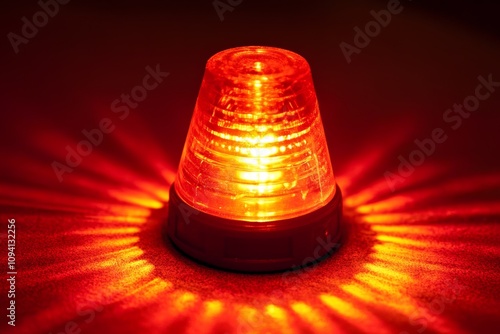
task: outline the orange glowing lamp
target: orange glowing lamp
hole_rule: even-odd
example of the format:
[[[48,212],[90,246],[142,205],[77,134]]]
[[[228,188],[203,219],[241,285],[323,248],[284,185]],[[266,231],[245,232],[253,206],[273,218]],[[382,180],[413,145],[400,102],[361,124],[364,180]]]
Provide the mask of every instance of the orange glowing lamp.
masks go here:
[[[190,256],[213,266],[240,271],[274,271],[302,265],[306,259],[318,260],[331,252],[340,236],[340,221],[342,209],[341,193],[335,181],[309,66],[304,58],[295,53],[280,48],[251,46],[229,49],[218,53],[208,60],[180,163],[177,177],[170,191],[168,234],[175,245]]]

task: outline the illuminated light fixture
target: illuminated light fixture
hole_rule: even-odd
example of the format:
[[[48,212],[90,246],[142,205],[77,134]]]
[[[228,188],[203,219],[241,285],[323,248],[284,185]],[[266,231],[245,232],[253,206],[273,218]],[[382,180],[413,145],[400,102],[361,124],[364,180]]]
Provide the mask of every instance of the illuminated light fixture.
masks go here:
[[[332,252],[341,236],[340,222],[342,210],[342,195],[335,181],[309,66],[304,58],[295,53],[280,48],[251,46],[229,49],[216,54],[208,60],[174,185],[171,187],[167,234],[178,248],[194,258],[211,265],[232,270],[261,272],[287,269],[316,261]]]

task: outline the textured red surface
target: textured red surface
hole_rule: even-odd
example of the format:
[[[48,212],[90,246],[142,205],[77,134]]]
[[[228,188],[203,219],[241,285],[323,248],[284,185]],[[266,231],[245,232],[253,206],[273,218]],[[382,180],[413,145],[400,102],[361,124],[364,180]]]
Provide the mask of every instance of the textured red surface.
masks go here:
[[[455,131],[442,118],[444,111],[474,92],[480,75],[500,81],[498,37],[408,7],[347,66],[337,44],[352,37],[352,27],[366,21],[369,10],[386,5],[377,2],[361,8],[336,5],[285,13],[278,23],[261,23],[270,30],[259,38],[246,28],[256,14],[241,4],[221,23],[214,12],[185,14],[149,12],[141,16],[132,11],[106,12],[71,4],[19,53],[6,56],[3,69],[0,190],[2,233],[5,237],[7,217],[17,220],[17,327],[8,327],[2,314],[1,333],[55,333],[77,331],[84,333],[317,333],[352,332],[401,333],[494,333],[499,325],[499,267],[500,177],[498,156],[500,89],[495,92]],[[234,45],[271,44],[302,53],[311,64],[335,173],[345,196],[345,211],[348,228],[347,240],[337,253],[310,270],[268,275],[246,275],[221,271],[202,266],[178,253],[161,235],[169,189],[182,148],[206,59],[214,52]],[[60,183],[52,170],[51,161],[64,161],[66,144],[74,147],[83,138],[81,130],[94,128],[104,116],[113,119],[117,128]],[[146,66],[158,64],[171,75],[122,121],[109,109],[112,101],[142,82]],[[443,128],[448,139],[392,191],[383,175],[386,171],[397,173],[399,155],[407,158],[416,147],[413,140],[429,138],[434,128]],[[0,308],[5,310],[7,284],[0,284]],[[29,8],[10,12],[13,27]],[[291,30],[287,16],[298,22],[297,18],[312,16]],[[1,239],[1,254],[6,254],[5,238]]]

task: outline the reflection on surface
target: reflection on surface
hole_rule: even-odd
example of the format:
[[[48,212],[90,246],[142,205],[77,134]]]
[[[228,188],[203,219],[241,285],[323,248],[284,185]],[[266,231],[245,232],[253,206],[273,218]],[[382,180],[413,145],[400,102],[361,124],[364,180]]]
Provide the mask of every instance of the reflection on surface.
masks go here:
[[[446,177],[446,168],[430,164],[422,166],[418,173],[393,194],[382,176],[361,182],[361,177],[378,163],[376,154],[359,159],[358,168],[340,174],[339,183],[344,192],[348,237],[339,252],[315,267],[287,274],[247,275],[220,271],[200,265],[178,253],[161,235],[169,187],[173,180],[174,170],[161,160],[152,159],[155,145],[149,144],[151,152],[125,138],[119,138],[135,157],[148,163],[155,172],[146,177],[116,158],[97,154],[90,168],[83,166],[59,186],[21,168],[12,173],[26,176],[25,183],[1,184],[1,205],[15,215],[23,234],[19,260],[23,265],[19,301],[25,305],[21,311],[16,333],[48,332],[63,328],[68,321],[73,321],[90,333],[117,327],[125,331],[212,333],[235,332],[243,333],[366,332],[390,333],[399,331],[414,333],[424,330],[459,333],[462,325],[447,315],[459,313],[466,298],[469,307],[494,308],[495,300],[474,295],[480,280],[495,280],[495,270],[487,265],[500,254],[494,228],[500,217],[500,203],[490,194],[500,189],[500,175],[465,175],[461,177]],[[92,321],[80,315],[85,308],[94,308],[96,314]],[[40,163],[31,160],[28,169]],[[353,160],[348,166],[357,166]]]

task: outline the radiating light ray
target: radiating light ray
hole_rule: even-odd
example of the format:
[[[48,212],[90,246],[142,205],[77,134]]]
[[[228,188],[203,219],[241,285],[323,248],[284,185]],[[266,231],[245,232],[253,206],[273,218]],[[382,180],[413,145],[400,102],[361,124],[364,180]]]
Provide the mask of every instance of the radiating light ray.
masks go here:
[[[192,320],[188,329],[187,333],[191,334],[195,334],[205,332],[211,332],[215,330],[214,327],[216,324],[219,317],[223,315],[224,309],[224,303],[219,300],[207,300],[202,303],[201,308],[199,314],[200,316]]]
[[[367,318],[367,315],[359,310],[350,303],[335,296],[328,294],[321,294],[319,297],[322,302],[334,311],[348,318],[359,320],[360,319],[362,320]]]
[[[370,255],[373,257],[381,256],[385,257],[388,256],[397,259],[398,263],[402,265],[413,261],[421,265],[442,265],[449,269],[458,269],[454,266],[449,268],[449,265],[454,263],[461,258],[463,258],[462,252],[457,253],[458,251],[453,247],[462,246],[458,243],[440,243],[430,244],[426,249],[416,248],[415,247],[389,243],[377,244],[372,247],[376,251]],[[499,248],[495,246],[484,246],[478,245],[474,247],[476,251],[476,256],[480,254],[499,254]],[[470,273],[471,266],[463,263],[461,267],[466,267]],[[447,256],[443,257],[444,252]]]
[[[134,185],[138,188],[148,192],[150,194],[154,196],[154,197],[162,202],[167,202],[169,199],[169,186],[173,183],[173,179],[170,181],[165,185],[155,184],[150,182],[144,181],[139,180],[134,182]]]
[[[87,197],[81,196],[77,196],[70,194],[63,194],[57,191],[45,189],[41,187],[32,187],[3,184],[4,185],[0,185],[0,194],[9,194],[5,201],[9,204],[13,204],[17,203],[26,205],[28,203],[38,208],[44,208],[46,204],[49,209],[59,209],[72,212],[86,212],[91,210],[94,208],[88,206],[99,203],[102,205],[106,202],[99,202]]]
[[[399,213],[394,213],[396,214],[374,214],[362,216],[361,219],[363,222],[373,224],[384,224],[401,223],[405,220],[404,219],[403,215]]]
[[[150,279],[150,275],[154,269],[154,265],[150,264],[145,260],[140,259],[126,263],[118,268],[114,266],[113,275],[116,279],[110,283],[102,290],[121,297],[126,296],[128,292],[141,286],[145,280]]]
[[[181,313],[197,304],[198,300],[199,300],[198,296],[190,292],[186,291],[175,291],[173,295],[172,294],[173,300],[173,305],[176,310],[180,313]]]
[[[408,275],[388,268],[381,265],[379,265],[372,263],[367,263],[364,267],[369,271],[373,272],[379,275],[391,278],[391,279],[395,279],[399,281],[411,282],[412,278]]]
[[[407,247],[395,244],[389,243],[378,243],[374,245],[373,246],[373,250],[377,253],[393,254],[404,255],[410,257],[414,254],[413,250]]]
[[[380,234],[376,236],[376,239],[383,242],[387,242],[399,244],[409,246],[421,247],[423,248],[428,247],[430,243],[428,242],[416,240],[408,238],[397,237],[385,234],[383,235]]]
[[[146,217],[123,216],[111,215],[104,215],[100,216],[96,215],[85,215],[81,220],[86,221],[109,224],[112,223],[117,224],[128,223],[126,224],[140,225],[146,223],[147,219]]]
[[[371,229],[377,233],[394,234],[398,234],[408,235],[406,234],[423,236],[430,235],[434,235],[439,232],[439,229],[431,229],[427,226],[421,226],[415,225],[409,226],[403,225],[397,226],[399,225],[371,225]]]
[[[414,319],[418,316],[422,317],[424,316],[426,320],[431,322],[430,327],[440,331],[445,331],[451,328],[456,328],[456,333],[461,332],[457,327],[443,318],[439,318],[434,315],[429,315],[427,308],[422,308],[422,301],[420,301],[408,296],[403,288],[405,284],[396,280],[396,283],[381,278],[376,275],[370,274],[359,274],[355,277],[361,282],[370,288],[377,297],[376,298],[382,301],[379,305],[383,308],[388,308],[400,313],[409,319]]]
[[[384,277],[378,276],[378,274],[374,272],[361,272],[354,276],[355,280],[377,291],[381,294],[383,293],[391,296],[396,300],[401,294],[400,289],[403,287],[405,282],[390,278],[391,277]]]
[[[448,180],[437,185],[433,188],[424,190],[420,189],[412,192],[407,192],[403,195],[396,195],[380,201],[364,205],[360,205],[356,209],[357,212],[365,214],[370,213],[385,213],[404,209],[418,203],[427,202],[436,198],[441,198],[447,194],[451,194],[457,196],[479,190],[484,191],[491,189],[495,189],[500,187],[500,177],[494,173],[489,175],[484,175]],[[494,214],[499,212],[493,209]],[[475,205],[471,207],[474,209]]]
[[[500,187],[500,176],[497,174],[484,174],[486,175],[464,176],[466,177],[455,178],[436,184],[435,187],[424,189],[420,189],[409,193],[406,195],[413,198],[415,203],[430,202],[430,201],[445,197],[450,198],[455,198],[464,195],[474,193],[485,193],[489,191],[499,189]],[[468,206],[471,204],[467,203],[465,204]]]
[[[261,317],[261,313],[254,307],[246,305],[235,305],[236,310],[238,315],[237,316],[237,330],[246,333],[259,333],[262,328]]]
[[[124,184],[123,180],[131,180],[131,182],[125,185],[130,188],[121,187],[124,192],[137,189],[143,193],[158,199],[163,199],[167,198],[169,183],[165,184],[160,175],[160,183],[144,176],[150,173],[140,173],[133,169],[130,164],[118,162],[112,155],[106,155],[96,150],[79,164],[78,173],[64,174],[64,181],[57,190],[64,189],[68,193],[92,194],[93,198],[107,199],[106,194],[106,189],[112,189],[118,184]],[[69,146],[75,147],[78,143],[75,139],[64,135],[58,129],[48,130],[52,128],[53,124],[47,124],[47,128],[41,134],[39,128],[34,129],[32,134],[33,140],[29,144],[31,148],[50,157],[54,161],[65,161],[65,152],[58,149],[60,143],[65,143]],[[46,180],[57,180],[56,176],[52,170],[38,161],[20,156],[16,165],[20,166],[19,170],[24,171],[23,178],[27,180],[27,176],[38,176],[33,178],[31,183],[43,186],[48,190],[52,190],[54,186]],[[161,150],[157,150],[154,163],[150,163],[165,174],[170,169],[166,163],[159,161]],[[153,149],[153,145],[146,148],[142,147],[141,155]],[[142,133],[141,138],[141,145],[145,139]],[[35,137],[43,137],[44,140],[39,140]]]
[[[111,257],[120,256],[121,253],[127,252],[132,249],[139,249],[135,244],[139,241],[139,237],[124,237],[126,238],[112,239],[107,238],[99,240],[92,240],[92,243],[88,244],[87,243],[75,245],[66,248],[64,253],[67,257],[71,257],[73,266],[80,265],[86,261],[99,261]],[[29,271],[39,269],[39,254],[33,253],[22,257],[31,264]],[[66,258],[61,259],[57,254],[47,254],[45,258],[51,260],[50,268],[54,268],[58,265],[67,261]],[[50,241],[50,237],[46,237],[45,240]]]
[[[145,291],[150,288],[157,293],[169,288],[169,284],[167,282],[163,283],[157,280],[149,280],[145,278],[152,268],[146,267],[140,269],[131,276],[110,284],[96,291],[83,292],[79,298],[83,300],[90,301],[105,308],[108,305],[119,302],[122,303],[122,309],[133,308],[140,304],[140,300],[139,296]],[[149,291],[146,295],[151,294]]]
[[[164,293],[173,289],[173,284],[160,278],[156,277],[147,283],[139,285],[136,289],[131,291],[127,293],[127,297],[129,297],[129,301],[126,305],[130,307],[136,307],[143,304],[149,304],[153,300],[157,298]]]
[[[161,174],[164,180],[165,180],[167,184],[173,184],[173,183],[175,179],[176,173],[173,171],[169,169],[163,169],[161,172]]]
[[[336,177],[337,181],[343,192],[348,197],[353,194],[352,189],[360,185],[368,173],[373,171],[374,167],[378,166],[390,155],[393,150],[398,149],[399,143],[410,137],[412,132],[411,128],[413,125],[409,124],[407,119],[398,119],[391,128],[391,131],[383,138],[378,138],[377,145],[367,145],[361,150],[357,151],[356,156],[347,161]]]
[[[220,314],[223,312],[223,308],[224,306],[222,302],[218,300],[209,300],[204,302],[204,306],[203,317],[209,319],[211,319]]]
[[[361,331],[364,331],[368,328],[376,328],[378,333],[391,333],[390,329],[375,316],[370,312],[366,310],[361,310],[354,304],[349,302],[344,299],[335,296],[331,294],[320,294],[319,298],[322,302],[324,304],[343,319],[347,320],[351,325],[357,328]]]
[[[135,258],[137,258],[144,254],[144,251],[138,247],[132,247],[127,249],[111,253],[106,254],[107,259],[104,260],[97,263],[98,266],[103,267],[116,266],[120,266]]]
[[[367,204],[388,195],[393,195],[386,179],[378,179],[370,185],[359,192],[346,197],[344,203],[346,207],[353,208]],[[425,180],[435,177],[443,173],[445,170],[444,166],[426,164],[419,169],[419,173],[415,173],[411,178],[406,179],[404,183],[398,187],[398,190],[402,191],[406,188]],[[370,207],[365,206],[363,210],[367,211]]]
[[[53,190],[49,190],[41,188],[25,187],[12,185],[0,184],[0,193],[9,194],[8,198],[2,199],[0,194],[0,200],[2,204],[25,207],[28,203],[31,207],[50,210],[75,213],[96,214],[102,214],[107,213],[122,216],[145,217],[149,216],[152,211],[148,208],[137,206],[119,204],[114,201],[106,200],[96,200],[91,197],[61,193]]]
[[[388,309],[392,312],[399,312],[409,316],[414,311],[416,307],[410,299],[404,299],[402,294],[395,289],[391,288],[380,281],[370,279],[365,281],[360,281],[360,283],[355,283],[342,286],[342,290],[363,301],[377,308],[384,310]]]
[[[37,267],[26,269],[26,272],[36,277],[40,277],[40,280],[44,280],[49,274],[54,280],[61,279],[85,273],[90,273],[104,270],[108,267],[122,265],[126,265],[130,259],[139,257],[144,253],[139,247],[129,247],[131,248],[121,249],[115,251],[104,253],[100,252],[90,257],[86,248],[87,256],[85,256],[80,259],[73,259],[71,269],[67,269],[67,263],[63,262],[37,268]]]
[[[337,182],[341,187],[345,193],[349,193],[350,190],[353,184],[355,184],[356,179],[360,177],[366,170],[367,168],[380,159],[381,155],[381,148],[375,149],[364,152],[364,154],[360,155],[359,159],[356,159],[354,163],[346,169],[347,173],[340,173],[336,178]]]
[[[154,269],[154,265],[150,264],[147,260],[143,259],[140,259],[132,261],[126,263],[116,271],[126,272],[125,271],[129,272],[132,270],[137,270],[132,275],[124,277],[120,277],[120,282],[125,283],[135,280],[142,275],[150,272]]]
[[[354,283],[347,284],[340,286],[341,289],[347,293],[351,294],[354,297],[362,301],[370,303],[375,302],[376,300],[375,296],[367,289],[363,287],[358,283]]]
[[[340,328],[330,320],[319,310],[314,308],[303,302],[293,302],[290,306],[293,311],[306,323],[312,328],[316,331],[321,332],[327,332],[332,333],[339,332]]]
[[[104,211],[108,211],[115,214],[122,215],[127,215],[137,217],[147,217],[151,214],[151,210],[148,208],[133,206],[119,206],[115,205],[113,206],[100,206],[100,208]]]
[[[81,230],[72,231],[70,234],[75,235],[89,235],[87,236],[96,235],[111,235],[113,236],[125,234],[134,234],[139,233],[140,229],[136,227],[119,227],[115,228],[96,228]]]
[[[370,188],[359,193],[345,198],[345,206],[352,208],[356,207],[364,203],[367,203],[377,197],[377,193],[386,192],[387,190],[387,184],[384,180],[380,180],[375,184],[373,184]]]
[[[149,127],[139,118],[135,119],[134,126],[127,130],[129,131],[116,132],[115,138],[119,144],[119,145],[123,147],[137,159],[141,161],[152,170],[155,171],[157,176],[163,177],[163,179],[166,183],[168,185],[172,184],[175,178],[175,173],[168,162],[168,157],[163,146],[152,136],[150,134]],[[139,136],[142,140],[136,140]]]
[[[384,200],[374,203],[356,206],[356,212],[364,214],[380,212],[389,212],[397,210],[401,208],[414,202],[414,198],[406,195],[401,195],[397,196],[394,196]]]
[[[109,239],[104,242],[97,240],[93,240],[87,244],[80,246],[75,247],[76,249],[91,250],[104,250],[108,248],[120,248],[128,246],[135,244],[139,241],[139,237],[133,236],[135,237],[124,237],[117,239]]]
[[[377,253],[370,254],[374,259],[379,260],[386,263],[390,265],[392,264],[400,266],[418,268],[425,266],[425,270],[445,272],[450,269],[443,265],[430,263],[428,258],[424,261],[418,260],[411,260],[389,254]],[[413,257],[410,258],[413,259]]]
[[[144,195],[137,191],[130,191],[126,192],[122,190],[116,190],[111,189],[108,192],[111,197],[123,202],[136,205],[147,208],[154,209],[160,209],[165,205],[160,201],[155,199],[150,196]]]
[[[277,330],[284,334],[290,334],[297,333],[290,321],[289,316],[286,310],[276,305],[272,304],[268,304],[265,308],[265,314],[271,318],[272,318],[274,326]]]
[[[387,224],[400,223],[398,224],[429,223],[442,222],[448,220],[460,218],[464,219],[465,217],[490,216],[500,217],[500,202],[495,201],[478,204],[467,204],[448,206],[441,206],[440,208],[434,209],[417,210],[412,212],[396,213],[374,214],[366,215],[361,218],[365,223]]]
[[[125,290],[110,291],[112,292],[106,295],[103,299],[99,300],[99,303],[106,307],[107,305],[119,302],[122,310],[134,309],[142,307],[149,304],[160,296],[162,296],[173,289],[173,284],[160,278],[154,278],[150,280],[142,280],[137,284],[130,286]]]

